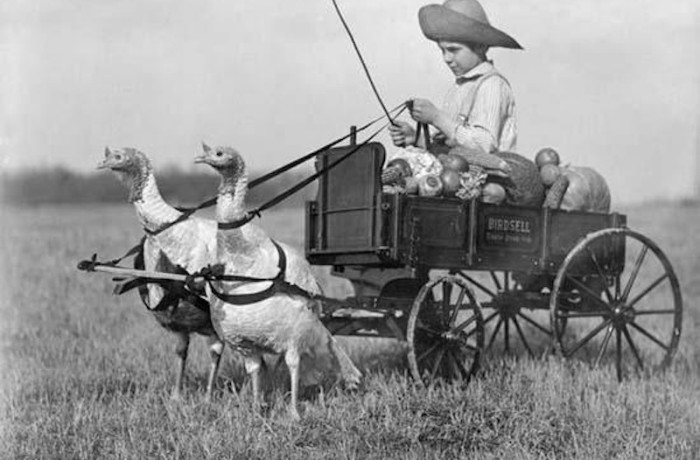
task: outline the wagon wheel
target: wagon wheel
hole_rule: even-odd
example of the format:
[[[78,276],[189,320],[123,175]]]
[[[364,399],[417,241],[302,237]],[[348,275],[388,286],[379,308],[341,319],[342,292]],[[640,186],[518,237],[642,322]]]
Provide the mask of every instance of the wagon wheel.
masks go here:
[[[484,298],[480,302],[485,311],[490,308],[494,311],[485,315],[484,324],[496,323],[486,343],[486,351],[490,350],[500,333],[502,337],[505,353],[511,353],[511,345],[515,343],[515,335],[531,357],[535,356],[535,344],[544,341],[550,347],[552,333],[548,322],[532,314],[534,309],[546,309],[548,305],[548,298],[538,290],[523,289],[519,275],[509,271],[498,272],[490,271],[490,280],[478,279],[465,272],[457,273],[476,288]],[[528,339],[529,331],[536,331],[535,335]],[[533,278],[533,284],[542,280]]]
[[[428,282],[421,289],[412,306],[407,328],[407,340],[409,345],[408,362],[412,377],[426,386],[440,379],[468,382],[479,366],[480,355],[483,348],[484,331],[483,316],[480,307],[466,282],[454,276],[448,275]]]
[[[631,372],[647,372],[664,368],[669,365],[677,349],[681,331],[682,311],[682,299],[678,280],[666,256],[649,238],[625,228],[601,230],[590,234],[576,245],[567,255],[556,277],[550,300],[550,314],[555,334],[558,351],[566,358],[576,355],[593,359],[593,365],[597,366],[606,361],[614,360],[618,381]],[[606,280],[597,289],[574,275],[583,271],[596,274],[597,280]],[[566,334],[557,327],[561,318],[567,318],[569,326]],[[612,353],[606,352],[614,335]]]

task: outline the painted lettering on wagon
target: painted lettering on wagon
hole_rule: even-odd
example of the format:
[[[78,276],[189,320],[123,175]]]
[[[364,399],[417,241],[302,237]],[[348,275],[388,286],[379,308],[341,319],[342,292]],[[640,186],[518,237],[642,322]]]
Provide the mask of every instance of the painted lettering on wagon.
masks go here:
[[[486,225],[484,233],[484,244],[502,247],[516,247],[529,250],[534,243],[532,220],[525,217],[515,216],[505,216],[491,215],[486,218]]]
[[[487,230],[531,234],[531,223],[526,220],[514,218],[488,217],[487,222]]]

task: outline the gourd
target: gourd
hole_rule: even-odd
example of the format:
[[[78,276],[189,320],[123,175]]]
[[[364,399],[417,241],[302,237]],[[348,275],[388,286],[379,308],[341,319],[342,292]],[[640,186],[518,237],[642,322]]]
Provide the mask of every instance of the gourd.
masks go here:
[[[543,207],[553,209],[559,209],[569,185],[569,179],[565,174],[560,174],[547,191]]]

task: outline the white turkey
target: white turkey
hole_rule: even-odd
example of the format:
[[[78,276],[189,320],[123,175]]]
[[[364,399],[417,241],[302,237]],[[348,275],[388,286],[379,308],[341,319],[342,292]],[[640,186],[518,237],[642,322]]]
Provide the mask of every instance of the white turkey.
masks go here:
[[[105,148],[105,158],[98,164],[98,169],[110,169],[129,190],[129,201],[134,205],[140,222],[146,233],[143,245],[143,268],[147,271],[176,273],[195,272],[208,264],[215,253],[216,235],[216,225],[214,221],[191,217],[185,220],[182,212],[169,205],[160,194],[150,161],[145,154],[133,148],[113,149]],[[211,323],[207,302],[190,295],[188,301],[181,294],[187,295],[183,283],[171,283],[165,286],[155,283],[148,283],[145,288],[140,288],[142,299],[159,324],[177,336],[176,353],[180,363],[172,397],[180,397],[191,335],[195,332],[206,337],[211,359],[206,391],[207,399],[211,396],[224,345],[217,335]]]
[[[252,236],[244,231],[248,224],[245,202],[248,181],[245,163],[240,155],[231,147],[219,147],[212,149],[203,144],[203,152],[194,162],[210,164],[222,176],[217,202],[216,213],[219,229],[217,236],[217,260],[226,275],[234,275],[275,281],[212,281],[208,288],[213,324],[219,334],[230,345],[244,356],[246,369],[252,380],[254,403],[258,405],[260,394],[260,382],[259,375],[263,353],[269,352],[282,355],[289,369],[291,382],[291,395],[290,412],[293,417],[299,417],[297,407],[299,387],[339,378],[349,387],[357,387],[361,374],[317,316],[319,301],[312,297],[317,293],[293,281],[296,277],[292,272],[285,278],[288,282],[280,280],[279,275],[284,273],[285,249],[263,234]],[[286,267],[287,272],[304,269],[311,275],[310,267]]]

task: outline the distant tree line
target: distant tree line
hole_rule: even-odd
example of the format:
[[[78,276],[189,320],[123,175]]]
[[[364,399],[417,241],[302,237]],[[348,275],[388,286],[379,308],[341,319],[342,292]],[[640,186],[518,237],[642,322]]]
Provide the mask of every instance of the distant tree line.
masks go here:
[[[4,204],[19,205],[100,203],[125,203],[129,194],[126,190],[110,172],[98,172],[85,174],[72,171],[63,167],[0,174],[0,198]],[[204,173],[186,172],[173,168],[166,168],[161,173],[156,172],[159,189],[166,200],[176,206],[194,205],[216,196],[219,182],[218,176]],[[248,206],[257,206],[285,191],[309,176],[312,172],[287,172],[250,190],[248,194]],[[302,206],[305,201],[314,197],[316,192],[316,184],[312,183],[285,200],[278,206]],[[263,174],[252,173],[251,180]]]

